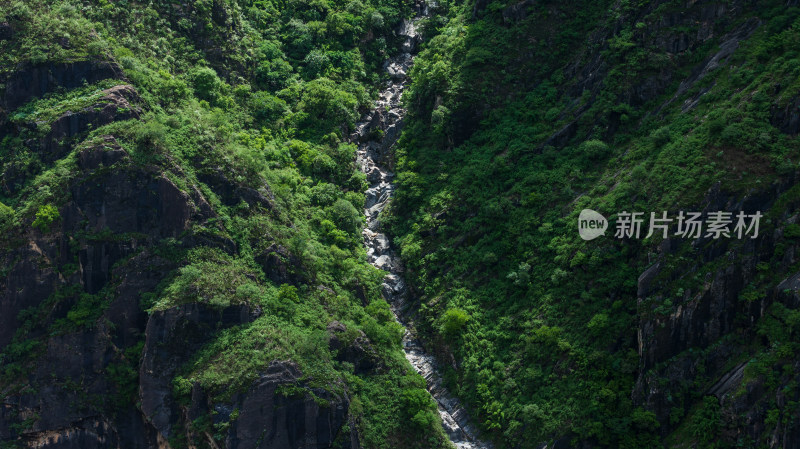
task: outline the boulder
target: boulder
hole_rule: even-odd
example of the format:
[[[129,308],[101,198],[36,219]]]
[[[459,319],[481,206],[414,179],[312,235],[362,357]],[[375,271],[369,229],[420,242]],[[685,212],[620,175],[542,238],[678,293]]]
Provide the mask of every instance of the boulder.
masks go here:
[[[279,285],[283,284],[300,285],[306,281],[301,260],[296,256],[290,253],[287,249],[280,245],[274,243],[255,256],[255,260],[261,267],[267,278]]]
[[[13,37],[13,30],[9,23],[7,22],[0,22],[0,41],[9,40]]]

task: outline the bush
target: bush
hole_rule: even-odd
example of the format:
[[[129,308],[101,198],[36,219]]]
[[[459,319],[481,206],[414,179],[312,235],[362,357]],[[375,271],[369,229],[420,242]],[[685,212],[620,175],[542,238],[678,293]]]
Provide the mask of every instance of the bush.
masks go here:
[[[442,317],[441,331],[446,336],[451,338],[459,335],[466,324],[469,321],[470,317],[465,311],[457,308],[451,308],[446,311]]]
[[[608,152],[609,146],[604,142],[599,140],[593,139],[584,142],[581,147],[582,152],[590,159],[598,159],[603,156]]]
[[[341,229],[349,233],[357,234],[361,227],[362,221],[362,214],[348,201],[344,199],[339,199],[334,202],[333,206],[329,208],[329,212],[332,219],[339,229]]]
[[[299,107],[305,113],[298,116],[301,120],[297,127],[313,134],[330,132],[329,130],[345,124],[351,124],[356,120],[359,103],[355,95],[344,90],[330,79],[320,78],[305,84],[301,93]]]
[[[401,401],[403,411],[414,426],[421,430],[429,428],[437,422],[436,410],[436,406],[432,399],[431,395],[425,389],[419,388],[406,389],[402,394]]]
[[[672,137],[670,129],[668,126],[662,126],[651,133],[651,137],[654,143],[658,147],[660,147],[671,141]]]
[[[47,232],[51,227],[52,223],[60,219],[60,215],[58,209],[54,206],[49,204],[47,205],[40,206],[32,225],[35,229],[36,228],[43,233]]]
[[[0,202],[0,227],[8,225],[13,221],[14,215],[14,209]]]
[[[592,318],[587,325],[587,327],[591,335],[595,337],[599,337],[605,333],[610,323],[609,316],[605,313],[596,313]]]
[[[191,70],[187,76],[195,92],[198,97],[207,101],[212,104],[217,104],[219,101],[224,89],[224,84],[217,75],[215,71],[208,67],[198,67]]]
[[[384,324],[389,323],[394,321],[394,316],[390,309],[389,304],[385,301],[381,300],[377,300],[372,302],[364,309],[368,314],[376,319],[380,324]]]
[[[716,438],[719,431],[720,413],[720,407],[719,402],[715,396],[705,396],[702,405],[695,414],[691,422],[691,431],[693,436],[697,438],[701,443],[701,447],[705,447]]]
[[[289,110],[285,101],[268,93],[268,92],[255,92],[250,98],[249,102],[249,106],[255,119],[264,124],[269,125],[273,124],[286,114]]]

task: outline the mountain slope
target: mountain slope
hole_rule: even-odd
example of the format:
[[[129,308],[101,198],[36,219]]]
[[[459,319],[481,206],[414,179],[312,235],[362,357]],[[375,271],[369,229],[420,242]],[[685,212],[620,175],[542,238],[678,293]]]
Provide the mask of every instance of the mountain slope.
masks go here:
[[[424,5],[404,0],[253,0],[151,1],[13,0],[0,6],[0,297],[0,448],[225,447],[439,448],[449,446],[424,381],[402,356],[402,330],[380,293],[385,273],[370,266],[363,242],[366,176],[356,168],[353,132],[363,141],[387,141],[383,127],[358,135],[358,119],[373,106],[385,78],[384,62],[406,46],[403,23]],[[444,0],[432,3],[403,99],[405,115],[392,102],[392,134],[403,131],[380,176],[393,176],[395,194],[375,225],[401,255],[410,299],[405,317],[437,359],[448,390],[463,400],[484,436],[500,448],[800,447],[800,350],[798,133],[800,129],[800,8],[795,0],[654,1]],[[757,235],[688,238],[648,232],[649,217],[693,212],[762,215]],[[590,208],[610,219],[606,234],[586,242],[575,232],[581,210]],[[625,212],[643,212],[642,235],[620,239],[613,235]]]
[[[99,2],[69,1],[11,2],[0,4],[0,140],[3,273],[0,298],[0,446],[5,447],[69,448],[132,447],[445,447],[445,438],[424,381],[404,359],[400,344],[403,331],[380,296],[382,272],[368,265],[362,239],[365,176],[355,169],[355,145],[346,143],[347,129],[371,105],[381,78],[381,65],[404,41],[395,32],[402,18],[412,15],[412,4],[382,0],[362,2],[295,1]]]
[[[419,299],[417,325],[441,360],[449,361],[449,385],[474,407],[483,425],[503,447],[657,447],[798,447],[798,342],[796,280],[798,124],[797,44],[800,10],[791,2],[702,1],[614,2],[481,1],[444,3],[426,26],[427,42],[415,65],[406,103],[410,113],[398,151],[398,189],[386,221],[400,248]],[[646,236],[650,212],[675,218],[682,211],[763,213],[758,238],[686,238]],[[610,219],[607,235],[586,243],[575,232],[580,210],[594,209]],[[645,213],[641,237],[616,239],[614,225],[624,211]]]

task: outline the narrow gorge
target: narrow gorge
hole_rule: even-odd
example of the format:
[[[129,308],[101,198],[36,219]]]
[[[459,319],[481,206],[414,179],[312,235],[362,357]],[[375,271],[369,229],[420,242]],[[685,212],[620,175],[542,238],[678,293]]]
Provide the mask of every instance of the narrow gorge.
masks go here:
[[[800,449],[800,0],[54,0],[0,0],[0,449]]]
[[[369,186],[366,192],[365,214],[367,225],[363,232],[369,262],[375,267],[387,272],[382,285],[382,296],[389,304],[398,321],[404,326],[403,347],[406,359],[426,381],[429,391],[436,402],[445,432],[458,449],[487,449],[493,446],[479,440],[466,410],[459,400],[451,395],[443,385],[434,357],[428,354],[416,335],[410,317],[409,290],[402,276],[404,265],[381,227],[380,214],[391,201],[395,187],[393,183],[394,147],[401,133],[405,112],[401,104],[401,98],[408,81],[408,73],[421,40],[416,27],[418,21],[429,16],[428,4],[417,3],[415,17],[411,20],[403,20],[398,34],[404,37],[401,52],[386,62],[384,68],[390,78],[381,92],[374,108],[356,124],[355,131],[350,137],[351,141],[358,143],[357,164],[360,170],[367,175]]]

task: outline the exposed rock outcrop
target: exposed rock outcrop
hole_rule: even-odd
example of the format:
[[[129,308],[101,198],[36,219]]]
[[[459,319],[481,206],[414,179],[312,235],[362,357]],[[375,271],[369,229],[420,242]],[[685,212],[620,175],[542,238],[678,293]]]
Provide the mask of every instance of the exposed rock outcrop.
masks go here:
[[[773,106],[771,112],[770,122],[783,133],[794,136],[800,133],[800,95],[792,98],[782,107],[777,105]]]
[[[90,84],[107,79],[114,79],[125,80],[124,74],[121,69],[115,62],[91,60],[70,62],[51,62],[26,66],[11,72],[5,82],[5,90],[0,101],[0,106],[7,111],[13,110],[33,99],[38,98],[59,88],[70,89],[80,87],[86,83]]]
[[[229,419],[232,410],[239,410],[238,418],[232,421],[226,439],[226,447],[233,449],[281,449],[286,448],[309,449],[324,448],[359,449],[358,437],[354,425],[347,431],[349,400],[346,395],[336,394],[320,389],[302,387],[302,373],[294,363],[286,361],[273,361],[246,392],[237,395],[231,405],[215,406],[218,421]],[[305,393],[281,394],[280,389],[287,386],[300,386]]]
[[[274,243],[255,256],[256,262],[260,265],[268,279],[279,285],[284,284],[299,285],[307,280],[306,275],[303,269],[302,262],[299,258],[291,253],[282,246]]]
[[[13,37],[13,30],[9,23],[5,22],[0,22],[0,41],[9,40]]]
[[[377,368],[380,361],[378,354],[365,334],[360,330],[353,340],[348,342],[346,336],[347,328],[344,324],[334,321],[328,325],[327,329],[329,334],[329,346],[332,352],[336,352],[336,360],[349,363],[353,365],[355,374],[363,374],[369,372]]]
[[[748,355],[735,340],[742,337],[747,341],[756,338],[758,320],[762,318],[772,303],[778,301],[791,308],[799,306],[793,288],[795,276],[791,276],[766,295],[755,301],[743,300],[741,295],[746,285],[756,278],[759,263],[772,259],[777,244],[786,245],[784,267],[796,263],[797,245],[784,239],[780,230],[770,231],[768,227],[755,239],[745,239],[735,244],[704,238],[693,243],[694,250],[706,265],[728,259],[737,263],[723,263],[721,268],[708,273],[697,290],[688,289],[670,314],[663,316],[644,308],[639,332],[640,373],[633,395],[634,401],[655,413],[665,435],[675,427],[671,417],[678,410],[681,415],[689,412],[690,395],[698,386],[707,385],[706,394],[715,396],[720,402],[724,428],[744,430],[752,442],[765,438],[764,418],[775,398],[769,397],[776,390],[765,388],[762,378],[747,380],[743,377]],[[796,183],[797,174],[781,182],[739,199],[713,188],[705,198],[705,210],[754,211],[767,211],[782,194]],[[664,264],[659,262],[643,273],[639,280],[640,305],[650,304],[645,298],[655,298],[657,302],[667,294],[664,289],[673,282],[688,278],[697,270],[698,265],[662,274]],[[786,426],[778,425],[775,441],[783,442],[778,447],[796,447],[797,423],[789,422]],[[784,385],[796,381],[794,374],[781,377],[779,384]],[[743,436],[739,434],[725,434],[730,442],[740,441]],[[795,202],[789,204],[789,215],[800,205]]]
[[[41,152],[43,161],[50,162],[62,158],[72,147],[72,139],[92,129],[117,121],[138,118],[142,110],[136,105],[141,101],[135,89],[129,85],[119,85],[103,91],[104,96],[93,105],[78,111],[68,111],[59,117],[51,123],[49,132],[37,142],[30,142],[33,151]]]
[[[227,175],[218,169],[211,169],[198,175],[198,179],[213,189],[220,197],[223,202],[226,206],[236,206],[240,201],[244,201],[251,206],[260,206],[270,210],[274,209],[274,195],[266,183],[258,189],[251,188],[231,180],[231,176]]]
[[[191,303],[152,313],[147,323],[145,334],[146,338],[139,375],[139,392],[142,412],[163,438],[169,438],[174,435],[173,427],[179,422],[180,414],[172,390],[172,380],[178,369],[192,357],[194,352],[210,339],[217,330],[249,322],[257,315],[246,305],[231,306],[224,309],[219,309],[200,303]]]
[[[125,397],[127,388],[106,375],[112,365],[131,366],[123,352],[140,342],[148,319],[140,304],[142,293],[152,290],[175,265],[148,250],[165,237],[177,237],[187,230],[189,217],[201,218],[211,211],[195,207],[196,202],[158,172],[130,164],[127,154],[110,136],[78,153],[76,173],[69,187],[69,201],[60,207],[60,226],[44,235],[30,229],[24,236],[29,242],[3,255],[11,264],[0,301],[0,346],[9,343],[22,322],[16,318],[22,310],[36,307],[59,291],[59,299],[34,320],[63,320],[82,295],[104,294],[112,299],[94,325],[65,328],[60,334],[43,335],[45,327],[30,328],[28,338],[43,338],[44,350],[26,382],[39,388],[4,396],[7,423],[21,425],[18,431],[6,426],[0,438],[20,438],[28,447],[69,448],[115,447],[124,443],[130,447],[156,447],[156,432]],[[128,406],[120,406],[116,414],[103,413],[116,396]],[[64,269],[70,264],[76,265],[74,271]],[[78,286],[77,290],[65,289],[70,286]]]

